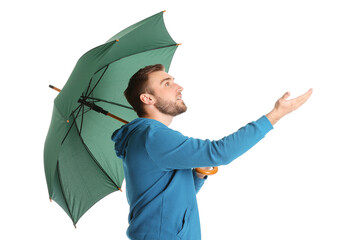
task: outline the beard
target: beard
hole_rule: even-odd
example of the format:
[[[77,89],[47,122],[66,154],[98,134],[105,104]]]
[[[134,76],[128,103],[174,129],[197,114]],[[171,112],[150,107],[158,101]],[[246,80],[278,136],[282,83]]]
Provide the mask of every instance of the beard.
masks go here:
[[[187,109],[187,107],[183,101],[167,101],[160,97],[155,96],[156,100],[156,102],[154,106],[162,113],[172,116],[176,116],[180,114],[185,112]]]

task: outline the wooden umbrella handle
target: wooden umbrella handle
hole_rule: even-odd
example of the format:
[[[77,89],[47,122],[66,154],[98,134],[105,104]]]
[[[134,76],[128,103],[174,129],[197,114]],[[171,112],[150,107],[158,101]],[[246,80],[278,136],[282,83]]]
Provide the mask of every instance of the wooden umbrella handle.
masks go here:
[[[217,173],[218,169],[218,167],[212,167],[214,168],[210,170],[206,170],[201,168],[195,168],[196,172],[206,175],[213,175]]]

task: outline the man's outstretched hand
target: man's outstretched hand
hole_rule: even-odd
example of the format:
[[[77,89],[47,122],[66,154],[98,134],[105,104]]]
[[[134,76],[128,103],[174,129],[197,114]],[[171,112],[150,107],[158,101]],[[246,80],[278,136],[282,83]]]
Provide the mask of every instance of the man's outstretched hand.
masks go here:
[[[288,100],[286,99],[290,96],[290,92],[286,92],[280,99],[279,98],[275,104],[274,109],[269,113],[265,116],[268,118],[272,125],[273,125],[284,116],[293,111],[297,109],[305,103],[311,95],[313,90],[311,88],[304,94],[296,98]]]

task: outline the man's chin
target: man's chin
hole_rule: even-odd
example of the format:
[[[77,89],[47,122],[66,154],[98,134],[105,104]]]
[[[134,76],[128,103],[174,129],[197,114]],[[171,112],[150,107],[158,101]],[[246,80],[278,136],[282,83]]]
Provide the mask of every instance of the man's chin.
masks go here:
[[[167,102],[160,98],[158,98],[156,102],[155,107],[161,112],[168,115],[173,116],[173,117],[183,113],[187,110],[187,107],[182,99],[180,99],[175,102]]]
[[[176,115],[179,115],[186,112],[187,110],[187,109],[186,105],[185,105],[181,107],[178,111]]]

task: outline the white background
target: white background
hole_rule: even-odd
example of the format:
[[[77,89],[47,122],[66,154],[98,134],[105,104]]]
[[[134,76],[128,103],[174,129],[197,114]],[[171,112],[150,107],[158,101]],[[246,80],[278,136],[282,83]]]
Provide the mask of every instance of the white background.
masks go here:
[[[293,98],[313,87],[314,93],[306,104],[277,123],[274,129],[259,144],[229,165],[220,167],[217,174],[209,178],[197,196],[201,219],[202,239],[262,240],[285,239],[340,239],[340,204],[339,185],[340,181],[339,124],[340,119],[338,91],[340,55],[340,5],[338,1],[289,0],[199,1],[99,1],[25,1],[1,1],[0,9],[1,35],[0,39],[1,77],[1,121],[2,151],[0,174],[1,194],[0,201],[1,239],[126,239],[128,207],[124,193],[115,192],[99,202],[80,219],[75,230],[67,214],[54,202],[50,203],[44,174],[43,159],[43,148],[51,117],[53,101],[58,93],[48,88],[49,83],[61,88],[67,80],[79,57],[88,50],[101,44],[126,27],[163,10],[167,10],[164,16],[167,28],[174,40],[182,45],[178,48],[169,71],[184,88],[183,96],[189,111],[175,119],[170,127],[192,137],[218,139],[233,132],[247,123],[257,119],[271,110],[276,100],[289,90]]]

